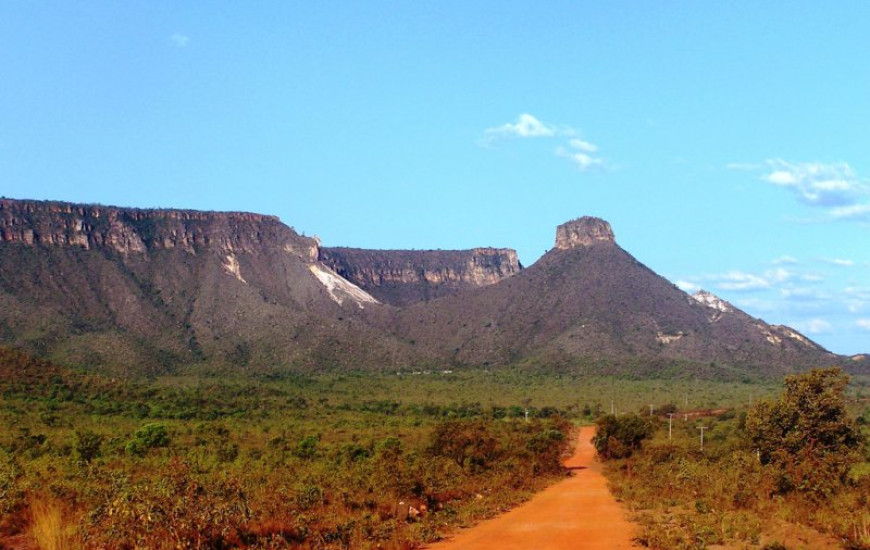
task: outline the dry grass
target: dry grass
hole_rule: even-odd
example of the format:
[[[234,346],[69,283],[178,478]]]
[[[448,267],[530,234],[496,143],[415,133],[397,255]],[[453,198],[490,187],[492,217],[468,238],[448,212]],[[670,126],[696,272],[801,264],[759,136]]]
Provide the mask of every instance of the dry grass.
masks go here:
[[[40,550],[73,550],[78,548],[75,523],[68,523],[64,515],[64,510],[62,506],[53,500],[33,499],[30,503],[31,522],[30,534]]]

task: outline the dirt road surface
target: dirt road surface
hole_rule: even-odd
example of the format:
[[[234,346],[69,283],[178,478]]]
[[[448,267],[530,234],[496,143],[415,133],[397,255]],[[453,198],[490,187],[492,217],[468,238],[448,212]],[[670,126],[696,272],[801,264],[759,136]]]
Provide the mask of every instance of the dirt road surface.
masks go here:
[[[572,476],[546,489],[524,504],[502,515],[460,532],[446,540],[425,547],[431,550],[617,550],[636,548],[631,544],[637,528],[627,520],[625,510],[609,492],[590,441],[594,433],[594,427],[585,427],[580,430],[576,453],[564,463],[572,472]]]

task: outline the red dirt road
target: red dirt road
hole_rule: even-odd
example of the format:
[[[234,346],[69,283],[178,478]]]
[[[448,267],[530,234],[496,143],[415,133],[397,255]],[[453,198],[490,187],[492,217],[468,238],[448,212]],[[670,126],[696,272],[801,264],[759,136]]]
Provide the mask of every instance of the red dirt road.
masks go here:
[[[426,547],[431,550],[612,550],[631,549],[636,526],[627,521],[624,509],[609,492],[599,463],[594,460],[595,453],[590,441],[594,433],[594,427],[583,427],[580,432],[575,454],[565,462],[565,466],[573,470],[571,477],[552,486],[538,494],[526,503],[502,515],[461,532],[446,540]]]

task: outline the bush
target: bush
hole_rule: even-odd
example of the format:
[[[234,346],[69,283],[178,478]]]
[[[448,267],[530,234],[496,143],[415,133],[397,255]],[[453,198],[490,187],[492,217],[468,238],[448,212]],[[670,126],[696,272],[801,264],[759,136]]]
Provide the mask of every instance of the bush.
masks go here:
[[[79,431],[75,431],[74,448],[76,454],[80,460],[86,463],[90,463],[94,459],[100,456],[103,437],[89,430]]]
[[[745,429],[752,448],[757,452],[761,462],[775,470],[778,476],[778,491],[783,493],[795,490],[826,498],[847,481],[850,468],[860,459],[859,450],[862,444],[862,436],[857,426],[846,411],[844,393],[849,377],[836,368],[826,369],[815,369],[805,374],[785,377],[785,389],[777,401],[758,403],[746,416]]]
[[[599,455],[607,459],[627,458],[640,448],[643,440],[647,439],[653,432],[652,424],[640,416],[632,414],[622,416],[606,415],[598,419],[596,434],[592,441]]]
[[[485,469],[499,454],[498,443],[491,433],[486,423],[481,420],[468,421],[464,420],[456,420],[442,423],[437,426],[429,446],[430,453],[435,456],[441,456],[451,459],[460,467],[472,469]]]
[[[125,449],[128,454],[141,457],[145,455],[150,449],[154,448],[167,447],[170,442],[170,437],[166,428],[163,424],[155,423],[150,423],[145,425],[134,433],[134,439],[128,442]]]

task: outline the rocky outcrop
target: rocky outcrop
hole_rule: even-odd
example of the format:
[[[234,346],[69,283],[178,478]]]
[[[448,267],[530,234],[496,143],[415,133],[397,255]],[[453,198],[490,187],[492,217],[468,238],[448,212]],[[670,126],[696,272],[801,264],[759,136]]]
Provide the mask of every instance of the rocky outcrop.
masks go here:
[[[522,267],[514,250],[497,248],[479,248],[458,251],[436,250],[419,251],[405,250],[369,250],[346,248],[321,248],[320,260],[342,276],[384,303],[401,306],[420,301],[426,301],[466,289],[494,284],[520,271]]]
[[[253,253],[265,247],[278,247],[312,261],[317,259],[317,242],[313,239],[300,236],[274,216],[237,212],[224,213],[183,210],[118,208],[99,205],[82,205],[54,202],[1,199],[0,204],[0,243],[19,243],[30,246],[58,246],[85,249],[105,249],[125,255],[143,253],[149,250],[178,249],[194,254],[201,250],[215,250],[222,253],[244,252]]]
[[[582,217],[577,219],[567,222],[557,227],[555,246],[556,249],[564,250],[582,247],[590,246],[597,243],[604,242],[615,243],[615,236],[609,223],[599,218],[591,217]]]

